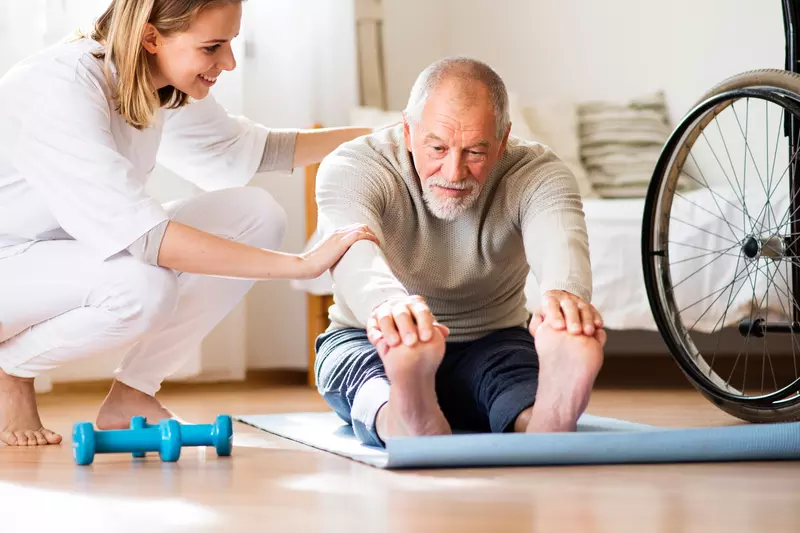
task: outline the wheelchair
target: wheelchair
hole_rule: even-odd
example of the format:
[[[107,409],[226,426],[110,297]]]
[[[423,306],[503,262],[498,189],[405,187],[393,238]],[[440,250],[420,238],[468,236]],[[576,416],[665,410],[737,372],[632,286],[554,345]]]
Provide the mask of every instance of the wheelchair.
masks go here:
[[[645,287],[655,323],[672,356],[693,386],[706,398],[727,413],[747,422],[782,422],[800,420],[800,252],[800,46],[795,33],[800,21],[800,0],[782,0],[786,47],[785,70],[760,70],[741,73],[719,83],[700,98],[676,126],[661,151],[647,194],[642,227],[641,249]]]

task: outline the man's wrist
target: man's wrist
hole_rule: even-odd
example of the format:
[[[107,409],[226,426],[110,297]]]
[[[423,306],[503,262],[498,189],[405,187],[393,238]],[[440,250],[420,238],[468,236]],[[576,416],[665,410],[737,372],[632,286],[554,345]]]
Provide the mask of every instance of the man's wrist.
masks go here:
[[[387,304],[395,303],[400,302],[408,298],[410,296],[404,293],[390,296],[383,300],[378,304],[373,306],[371,310],[371,314],[374,314],[378,309]]]

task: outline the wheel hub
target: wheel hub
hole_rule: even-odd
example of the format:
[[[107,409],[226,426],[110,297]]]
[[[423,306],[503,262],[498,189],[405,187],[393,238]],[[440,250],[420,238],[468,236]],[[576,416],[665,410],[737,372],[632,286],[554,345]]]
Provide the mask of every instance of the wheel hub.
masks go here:
[[[752,260],[756,260],[761,257],[766,257],[775,260],[779,260],[786,255],[786,244],[782,238],[776,235],[760,236],[750,235],[743,240],[741,244],[741,251],[746,258]]]

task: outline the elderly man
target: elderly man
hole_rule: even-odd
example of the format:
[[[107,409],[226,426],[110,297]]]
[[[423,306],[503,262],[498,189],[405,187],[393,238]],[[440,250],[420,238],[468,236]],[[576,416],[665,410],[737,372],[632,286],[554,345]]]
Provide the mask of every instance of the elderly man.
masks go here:
[[[602,364],[605,337],[600,316],[590,304],[592,285],[587,234],[576,179],[549,148],[510,137],[508,98],[504,82],[488,65],[468,58],[446,58],[425,69],[413,86],[402,123],[342,145],[321,164],[316,189],[322,231],[360,222],[373,228],[381,243],[357,242],[331,271],[335,286],[330,328],[317,341],[316,375],[320,393],[363,443],[380,446],[390,437],[450,434],[452,430],[475,432],[574,431]],[[543,292],[542,306],[531,318],[525,307],[524,284],[531,268]]]

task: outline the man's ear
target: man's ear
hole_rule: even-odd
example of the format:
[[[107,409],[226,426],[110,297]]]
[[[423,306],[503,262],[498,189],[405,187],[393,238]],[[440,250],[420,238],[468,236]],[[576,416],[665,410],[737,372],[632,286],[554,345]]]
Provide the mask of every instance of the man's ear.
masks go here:
[[[161,37],[157,29],[151,23],[146,23],[142,39],[142,46],[151,54],[156,54],[160,45]]]
[[[502,141],[499,150],[498,157],[503,157],[501,156],[505,153],[511,129],[511,124],[509,124]]]
[[[403,113],[404,135],[404,140],[408,151],[411,151],[412,144],[411,143],[411,138],[410,125],[408,117],[406,113]]]

